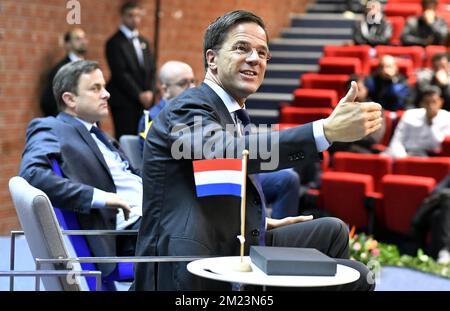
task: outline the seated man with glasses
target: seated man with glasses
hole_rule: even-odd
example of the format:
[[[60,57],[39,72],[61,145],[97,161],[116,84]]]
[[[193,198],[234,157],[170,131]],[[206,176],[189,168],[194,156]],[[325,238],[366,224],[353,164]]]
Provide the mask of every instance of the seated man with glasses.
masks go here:
[[[195,87],[196,82],[192,68],[186,63],[178,61],[169,61],[164,63],[160,69],[159,76],[161,94],[161,98],[159,102],[148,110],[144,110],[144,115],[142,116],[138,125],[138,133],[140,138],[141,146],[142,147],[151,122],[166,105],[168,101],[181,93],[185,90],[191,87]]]

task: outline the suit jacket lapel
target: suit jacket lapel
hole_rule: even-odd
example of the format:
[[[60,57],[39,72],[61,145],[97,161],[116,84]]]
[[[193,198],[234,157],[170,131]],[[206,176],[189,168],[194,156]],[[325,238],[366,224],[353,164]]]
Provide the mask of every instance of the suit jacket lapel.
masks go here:
[[[224,103],[218,95],[207,85],[207,84],[203,83],[198,87],[202,90],[208,95],[210,99],[210,103],[215,107],[215,111],[218,113],[221,124],[225,128],[226,124],[235,124],[232,118],[230,113]],[[260,188],[255,180],[254,176],[248,175],[248,177],[251,182],[256,189],[260,196],[264,203],[264,196]]]
[[[57,117],[59,119],[73,126],[78,132],[80,136],[90,148],[101,164],[111,177],[112,178],[110,171],[102,154],[97,145],[84,125],[79,122],[73,117],[61,111]]]
[[[225,124],[235,124],[229,112],[221,98],[206,84],[202,83],[199,87],[202,91],[206,93],[210,99],[210,104],[214,107],[216,112],[218,113],[221,124],[225,129]]]

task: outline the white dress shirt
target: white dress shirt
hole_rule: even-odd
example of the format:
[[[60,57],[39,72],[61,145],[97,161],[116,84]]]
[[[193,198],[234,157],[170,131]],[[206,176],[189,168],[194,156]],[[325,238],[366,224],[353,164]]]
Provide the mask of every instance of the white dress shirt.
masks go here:
[[[441,109],[433,119],[430,126],[427,121],[425,108],[414,109],[406,110],[396,129],[386,153],[394,157],[399,158],[409,156],[425,156],[428,151],[440,148],[442,142],[445,138],[445,136],[450,135],[450,112]]]
[[[145,66],[144,65],[144,57],[142,49],[141,44],[138,38],[139,34],[138,30],[131,30],[124,25],[122,23],[119,28],[122,33],[131,41],[134,47],[138,61],[141,67]]]

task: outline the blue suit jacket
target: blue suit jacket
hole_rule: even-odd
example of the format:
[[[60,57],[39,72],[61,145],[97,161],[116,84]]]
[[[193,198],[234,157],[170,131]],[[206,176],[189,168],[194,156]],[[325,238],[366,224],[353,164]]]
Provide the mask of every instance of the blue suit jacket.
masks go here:
[[[65,113],[61,113],[56,117],[38,118],[31,121],[27,129],[26,142],[19,174],[32,185],[44,191],[49,197],[53,205],[76,212],[81,229],[116,229],[116,212],[111,209],[91,209],[91,205],[94,187],[109,192],[117,192],[109,169],[99,148],[86,127],[73,117]],[[92,236],[87,236],[88,243],[94,256],[116,256],[116,245],[115,238],[111,236],[100,237]],[[52,170],[50,158],[57,159],[64,177],[58,177]],[[115,267],[113,265],[99,265],[102,271],[106,273]]]
[[[240,199],[236,197],[220,196],[197,198],[191,159],[175,159],[172,155],[173,142],[183,139],[191,145],[186,151],[192,159],[197,149],[210,144],[222,145],[224,136],[228,147],[236,157],[241,157],[242,149],[259,141],[271,146],[270,141],[275,142],[276,134],[269,132],[236,137],[226,130],[226,125],[235,125],[225,105],[209,86],[203,84],[198,87],[189,89],[174,99],[158,114],[149,131],[144,147],[143,184],[144,188],[143,215],[137,243],[136,255],[141,256],[167,255],[206,256],[239,256],[239,243],[236,236],[240,234]],[[229,287],[226,283],[215,282],[195,277],[186,270],[186,263],[164,264],[155,265],[154,264],[136,264],[134,290],[190,290],[213,289]],[[279,169],[302,165],[319,158],[315,143],[311,124],[279,132]],[[258,245],[262,211],[264,205],[253,182],[249,178],[247,182],[246,249],[247,254],[250,245]],[[259,154],[250,154],[248,165],[248,174],[260,172],[262,159]],[[218,147],[215,154],[207,152],[202,158],[225,157]],[[179,124],[185,124],[183,133],[174,133],[173,130]],[[225,135],[213,135],[203,131],[208,127],[216,133]],[[202,117],[203,127],[194,122]]]

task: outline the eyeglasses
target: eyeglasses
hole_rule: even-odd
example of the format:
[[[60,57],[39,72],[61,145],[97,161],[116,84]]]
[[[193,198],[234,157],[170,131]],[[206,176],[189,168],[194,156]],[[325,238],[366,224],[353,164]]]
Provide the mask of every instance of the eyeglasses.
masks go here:
[[[233,45],[233,46],[231,50],[236,53],[240,55],[245,55],[247,59],[249,57],[253,54],[253,50],[256,50],[256,52],[259,58],[266,61],[270,60],[271,56],[271,53],[266,49],[268,48],[253,48],[250,43],[246,42],[238,42]]]
[[[177,86],[181,88],[183,88],[187,87],[191,85],[196,85],[197,81],[194,79],[183,79],[179,81],[174,83],[168,84],[170,86]]]

